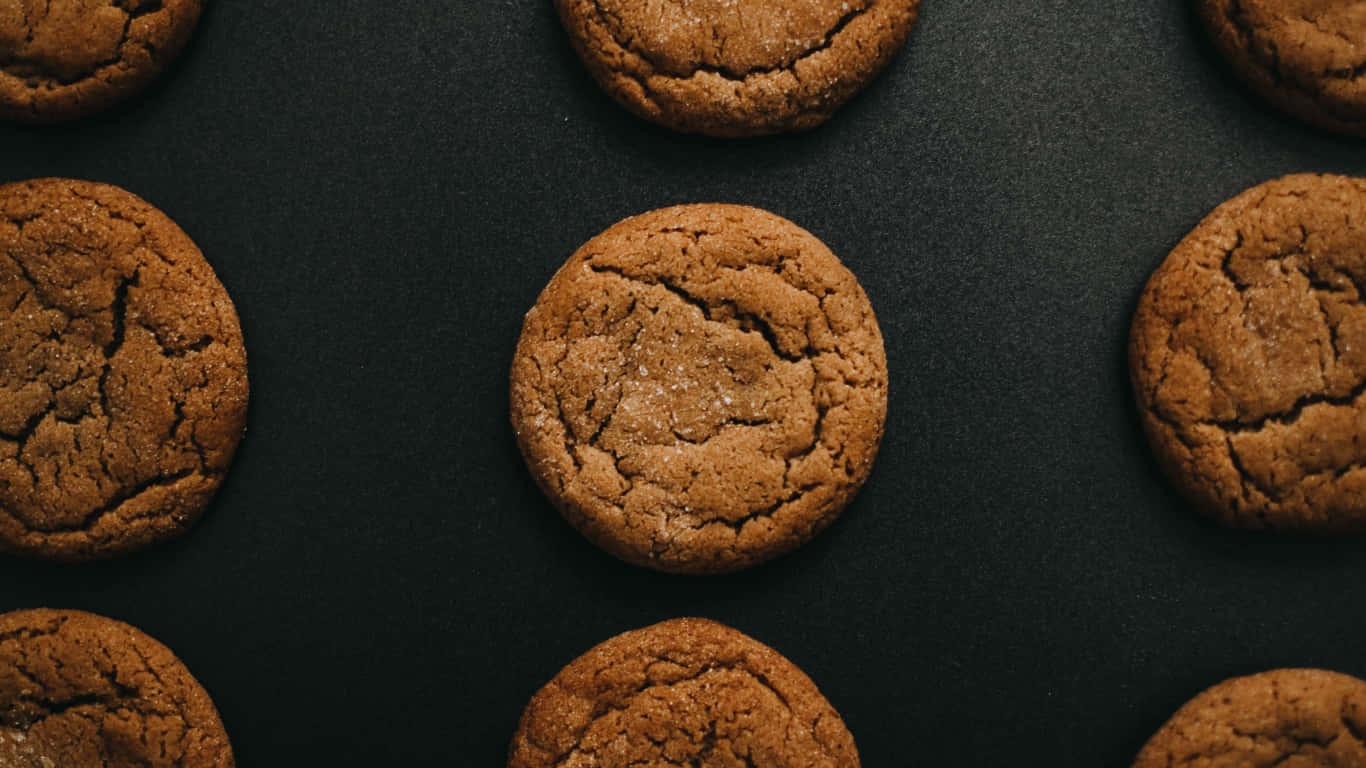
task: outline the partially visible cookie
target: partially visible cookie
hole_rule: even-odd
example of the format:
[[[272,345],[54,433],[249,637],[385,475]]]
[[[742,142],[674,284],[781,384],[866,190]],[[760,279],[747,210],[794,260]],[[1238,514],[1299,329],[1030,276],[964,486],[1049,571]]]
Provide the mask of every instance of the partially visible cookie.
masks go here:
[[[676,130],[726,137],[746,136],[807,129],[821,123],[876,76],[904,44],[915,21],[919,0],[808,0],[799,4],[780,0],[689,0],[685,2],[642,2],[638,0],[554,0],[575,49],[599,84],[616,100],[641,117]]]
[[[74,119],[98,112],[144,88],[174,60],[190,37],[202,10],[202,0],[0,0],[0,118],[30,123],[50,123]]]
[[[535,695],[524,712],[510,748],[509,768],[669,766],[784,768],[858,768],[860,763],[853,739],[840,717],[805,674],[777,652],[740,632],[708,620],[685,617],[619,635],[591,649],[560,672]]]
[[[196,246],[169,218],[130,193],[111,186],[71,180],[45,179],[0,186],[0,550],[58,560],[81,560],[118,555],[180,534],[199,517],[223,478],[244,429],[248,390],[245,349],[233,303]]]
[[[1366,136],[1366,4],[1344,0],[1196,0],[1197,8],[1217,48],[1244,81],[1278,107],[1308,121],[1339,132]]]
[[[1325,532],[1366,530],[1366,180],[1335,176],[1297,175],[1256,186],[1217,208],[1171,252],[1144,289],[1132,326],[1130,344],[1132,382],[1142,421],[1160,464],[1182,492],[1202,511],[1231,526]]]
[[[138,630],[121,622],[82,612],[39,609],[0,615],[0,765],[9,768],[133,768],[137,766],[175,766],[179,768],[232,768],[235,760],[220,717],[206,692],[170,650]]]
[[[737,570],[790,551],[831,523],[867,478],[882,435],[887,399],[887,370],[881,335],[872,309],[858,281],[820,241],[791,222],[758,209],[729,205],[690,205],[659,210],[622,221],[582,246],[555,275],[527,316],[511,371],[511,415],[519,445],[538,484],[571,523],[598,545],[628,562],[678,573],[711,573]]]
[[[1338,673],[1312,669],[1284,669],[1228,680],[1200,694],[1180,709],[1143,747],[1132,768],[1171,768],[1175,766],[1200,766],[1210,768],[1255,768],[1277,766],[1288,768],[1359,768],[1366,765],[1366,682]]]

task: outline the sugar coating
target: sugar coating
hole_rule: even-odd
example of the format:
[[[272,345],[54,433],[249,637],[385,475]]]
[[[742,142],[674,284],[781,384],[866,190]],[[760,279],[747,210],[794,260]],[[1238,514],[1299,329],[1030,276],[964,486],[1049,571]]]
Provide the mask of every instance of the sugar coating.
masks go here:
[[[835,518],[867,477],[883,430],[887,391],[885,354],[873,311],[856,279],[819,241],[784,218],[743,206],[699,205],[663,209],[626,220],[584,245],[556,274],[526,318],[511,374],[512,422],[535,480],[571,523],[596,543],[629,562],[674,572],[705,573],[740,569],[790,550],[808,540]]]

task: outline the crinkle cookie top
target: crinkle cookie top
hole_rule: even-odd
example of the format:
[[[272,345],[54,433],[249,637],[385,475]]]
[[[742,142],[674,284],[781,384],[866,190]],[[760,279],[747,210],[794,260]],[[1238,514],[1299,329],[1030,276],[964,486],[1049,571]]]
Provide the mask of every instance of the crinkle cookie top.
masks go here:
[[[630,562],[669,571],[702,573],[736,570],[796,548],[832,521],[867,477],[882,434],[887,399],[887,371],[881,336],[871,307],[856,278],[815,237],[776,215],[741,206],[696,205],[664,209],[628,219],[588,242],[559,270],[527,317],[512,368],[512,419],[519,442],[535,479],[572,524],[600,546]]]
[[[509,768],[625,768],[636,765],[714,768],[749,765],[755,768],[858,768],[859,760],[853,739],[843,722],[808,677],[780,654],[737,631],[704,619],[676,619],[617,636],[597,646],[565,668],[531,699],[510,748]]]
[[[1346,675],[1315,669],[1282,669],[1229,680],[1203,692],[1180,709],[1144,746],[1132,768],[1176,768],[1186,766],[1208,768],[1358,768],[1366,764],[1366,682]]]
[[[47,179],[0,186],[0,549],[40,557],[69,560],[109,557],[143,547],[180,533],[199,517],[223,478],[244,429],[248,391],[245,348],[233,303],[196,246],[169,218],[135,196],[112,186],[58,179]]]
[[[202,10],[202,0],[0,0],[0,117],[26,122],[41,123],[69,120],[97,112],[147,85],[176,57],[190,37]]]
[[[1366,137],[1366,5],[1356,0],[1198,0],[1199,10],[1216,45],[1243,79],[1279,107],[1326,128]]]
[[[234,768],[233,754],[219,715],[202,687],[166,647],[129,625],[77,611],[31,610],[0,615],[0,766],[15,768]]]
[[[606,91],[637,115],[677,130],[724,136],[743,136],[804,129],[821,123],[879,73],[903,45],[916,18],[919,0],[812,0],[796,3],[779,0],[555,0],[577,52]]]
[[[1366,530],[1366,180],[1302,174],[1259,185],[1220,206],[1177,246],[1151,279],[1140,300],[1132,331],[1130,352],[1133,384],[1143,422],[1160,461],[1181,490],[1206,512],[1230,526],[1324,531]]]

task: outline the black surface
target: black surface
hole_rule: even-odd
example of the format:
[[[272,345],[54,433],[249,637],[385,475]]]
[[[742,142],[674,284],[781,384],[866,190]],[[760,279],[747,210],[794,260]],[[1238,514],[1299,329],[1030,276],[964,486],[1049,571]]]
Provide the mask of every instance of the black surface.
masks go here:
[[[181,63],[150,92],[111,114],[59,130],[0,127],[0,177],[69,176],[119,184],[164,209],[198,242],[233,296],[245,325],[253,392],[248,435],[215,506],[191,534],[170,546],[112,563],[65,568],[0,559],[0,610],[41,605],[91,610],[138,625],[174,649],[215,697],[243,765],[500,765],[524,702],[567,661],[617,632],[681,614],[713,616],[773,645],[805,670],[846,718],[867,766],[1126,765],[1142,743],[1187,697],[1227,676],[1287,665],[1318,665],[1366,677],[1361,585],[1366,579],[1366,540],[1285,538],[1223,531],[1195,518],[1161,478],[1138,428],[1123,357],[1130,314],[1145,280],[1173,245],[1219,202],[1264,179],[1302,170],[1366,174],[1366,147],[1283,118],[1247,94],[1223,69],[1182,1],[928,0],[908,48],[876,83],[822,128],[805,135],[736,142],[673,135],[634,119],[600,93],[571,52],[548,1],[234,0],[213,3]],[[698,201],[754,203],[792,219],[822,238],[864,282],[886,335],[892,385],[887,435],[870,483],[835,527],[796,554],[734,577],[695,579],[650,574],[618,563],[581,540],[540,496],[522,465],[507,422],[506,374],[524,311],[571,250],[616,220],[660,205]]]

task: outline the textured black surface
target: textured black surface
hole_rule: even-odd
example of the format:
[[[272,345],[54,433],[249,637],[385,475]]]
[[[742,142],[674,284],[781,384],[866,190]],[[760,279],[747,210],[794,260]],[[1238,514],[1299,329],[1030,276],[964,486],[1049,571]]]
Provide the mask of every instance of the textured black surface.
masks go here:
[[[234,297],[245,324],[253,393],[249,432],[217,503],[182,541],[120,562],[66,568],[0,559],[0,610],[41,605],[94,611],[136,624],[174,649],[216,698],[243,765],[500,765],[524,702],[565,663],[614,633],[680,614],[714,617],[770,643],[807,671],[849,723],[867,766],[1124,765],[1162,721],[1195,692],[1231,675],[1286,665],[1318,665],[1366,677],[1366,540],[1285,538],[1222,531],[1194,517],[1160,476],[1139,430],[1123,356],[1130,314],[1147,275],[1215,204],[1258,182],[1298,170],[1366,174],[1366,145],[1284,119],[1245,93],[1217,60],[1183,1],[928,0],[907,49],[871,88],[815,133],[739,142],[675,136],[632,118],[600,93],[572,53],[548,1],[227,0],[213,3],[181,63],[150,92],[111,114],[58,130],[0,127],[0,179],[58,174],[119,184],[164,209],[197,241]],[[799,553],[735,577],[670,578],[619,564],[581,540],[540,496],[521,463],[506,417],[506,374],[524,311],[573,248],[620,218],[661,205],[698,201],[754,203],[792,219],[822,238],[864,282],[886,335],[892,385],[887,437],[870,483],[839,523]]]

